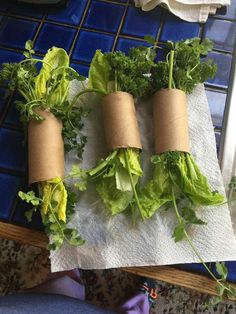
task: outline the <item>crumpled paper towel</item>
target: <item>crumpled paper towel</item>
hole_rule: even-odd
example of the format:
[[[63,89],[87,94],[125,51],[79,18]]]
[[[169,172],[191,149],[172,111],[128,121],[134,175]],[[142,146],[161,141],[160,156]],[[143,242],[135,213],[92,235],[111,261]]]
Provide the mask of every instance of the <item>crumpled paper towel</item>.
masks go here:
[[[221,6],[225,6],[230,5],[231,0],[134,0],[137,7],[141,7],[143,11],[148,11],[153,9],[157,6],[160,5],[165,7],[174,14],[184,20],[191,22],[201,22],[205,23],[207,21],[209,14],[215,14],[217,9],[221,7]]]
[[[80,247],[74,247],[64,244],[60,250],[51,252],[51,267],[53,272],[71,269],[78,267],[84,269],[101,269],[117,267],[152,265],[162,265],[182,263],[200,262],[186,241],[175,243],[172,237],[173,230],[176,225],[176,218],[173,210],[165,211],[161,210],[151,219],[133,226],[131,221],[123,214],[113,217],[107,216],[106,211],[92,184],[88,191],[82,194],[76,209],[76,213],[70,225],[77,228],[87,243]],[[203,173],[207,176],[213,189],[224,193],[222,179],[217,159],[214,132],[206,96],[203,85],[199,85],[192,94],[188,96],[189,126],[191,145],[191,151]],[[205,261],[236,260],[236,242],[233,231],[229,210],[227,205],[199,209],[200,217],[209,223],[205,226],[191,226],[188,230],[198,250]],[[102,124],[101,107],[100,102],[90,98],[89,106],[93,109],[86,123],[84,132],[88,137],[88,141],[83,158],[82,167],[87,168],[95,165],[97,160],[106,154]],[[142,136],[143,149],[142,154],[142,162],[145,175],[144,182],[151,174],[150,158],[153,153],[154,143],[153,135],[152,108],[150,101],[149,103],[141,103],[137,105],[138,119]],[[71,153],[66,160],[67,172],[73,164],[77,162],[75,158]]]

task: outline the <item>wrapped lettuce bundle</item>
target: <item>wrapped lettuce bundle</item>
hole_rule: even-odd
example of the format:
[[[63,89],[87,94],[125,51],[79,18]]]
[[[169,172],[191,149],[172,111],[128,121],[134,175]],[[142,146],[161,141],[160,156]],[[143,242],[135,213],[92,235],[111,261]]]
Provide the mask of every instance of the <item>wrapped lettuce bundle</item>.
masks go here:
[[[3,64],[3,67],[0,73],[1,82],[6,83],[11,91],[16,91],[22,96],[23,100],[15,102],[20,113],[20,117],[27,131],[29,168],[29,184],[36,183],[38,190],[38,197],[33,190],[27,193],[19,192],[20,198],[28,203],[31,203],[34,207],[25,214],[30,221],[33,214],[39,208],[46,233],[51,236],[51,243],[48,248],[52,249],[59,248],[65,240],[73,245],[81,245],[85,241],[79,236],[77,231],[66,227],[67,223],[73,212],[76,199],[75,194],[64,183],[64,146],[67,151],[73,149],[77,151],[78,157],[81,157],[86,138],[77,136],[82,127],[82,118],[84,114],[83,110],[72,106],[68,98],[70,82],[74,79],[81,80],[86,79],[81,76],[73,69],[69,67],[69,57],[64,49],[54,47],[49,50],[42,60],[32,57],[33,49],[31,40],[26,43],[25,59],[18,63]],[[40,72],[37,68],[40,63],[42,66]]]
[[[95,168],[84,171],[84,178],[85,182],[93,182],[96,186],[97,191],[112,216],[120,213],[129,208],[133,214],[133,219],[136,215],[133,210],[135,202],[139,210],[141,217],[143,217],[143,210],[140,204],[137,189],[138,180],[143,174],[140,163],[141,143],[134,103],[134,98],[142,97],[149,92],[150,84],[144,74],[149,72],[156,54],[152,50],[144,47],[130,49],[128,56],[121,52],[103,53],[97,50],[91,62],[88,81],[88,92],[96,92],[102,95],[101,101],[102,105],[103,121],[108,154],[106,158],[99,161]]]
[[[151,158],[154,165],[154,170],[153,177],[141,191],[140,200],[145,213],[144,214],[145,218],[150,218],[161,206],[181,202],[185,205],[181,207],[182,226],[174,232],[175,241],[180,241],[184,235],[183,232],[183,226],[190,223],[199,224],[205,224],[202,220],[198,219],[194,210],[197,206],[218,205],[224,201],[224,197],[216,191],[212,191],[207,181],[207,178],[202,174],[190,152],[188,129],[187,103],[186,94],[191,92],[197,84],[205,82],[209,77],[213,77],[216,71],[216,66],[211,59],[204,61],[200,58],[207,55],[212,49],[212,43],[206,39],[201,42],[199,38],[195,38],[175,43],[169,42],[166,47],[168,51],[166,61],[159,62],[152,68],[151,75],[153,94],[153,106],[155,145],[156,154]]]

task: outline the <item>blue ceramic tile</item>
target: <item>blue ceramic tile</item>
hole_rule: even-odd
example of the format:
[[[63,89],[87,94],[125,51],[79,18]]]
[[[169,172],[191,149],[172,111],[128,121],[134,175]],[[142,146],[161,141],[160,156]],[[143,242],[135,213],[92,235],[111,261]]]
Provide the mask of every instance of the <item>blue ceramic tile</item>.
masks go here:
[[[19,189],[21,178],[2,173],[0,173],[0,200],[1,198],[0,207],[0,219],[9,219],[9,217],[11,213],[12,207],[15,201],[15,196],[16,196]]]
[[[214,19],[209,19],[205,26],[204,37],[206,37],[214,41],[214,48],[220,49],[226,51],[233,51],[235,37],[236,35],[236,23],[233,22]]]
[[[122,51],[127,54],[130,48],[140,46],[151,46],[145,42],[137,40],[128,39],[124,38],[119,38],[117,43],[116,50],[118,51]]]
[[[235,19],[236,21],[236,1],[234,0],[232,0],[231,3],[231,5],[229,6],[227,6],[227,12],[226,14],[222,16],[223,15],[215,15],[218,17],[225,19]]]
[[[76,63],[72,63],[71,66],[73,68],[81,75],[86,76],[84,77],[88,77],[89,67],[89,66]]]
[[[12,130],[4,128],[0,128],[0,145],[1,149],[0,158],[0,167],[8,169],[19,171],[23,173],[25,172],[27,165],[27,149],[25,145],[24,147],[24,136],[23,132],[19,132]]]
[[[20,117],[19,110],[17,110],[15,105],[14,102],[12,102],[9,109],[8,110],[4,123],[5,124],[3,125],[8,124],[23,128],[23,127],[20,121]]]
[[[18,53],[11,51],[0,49],[0,68],[2,64],[3,63],[14,62],[18,62],[22,60],[25,57],[20,53]]]
[[[97,49],[101,49],[102,52],[109,52],[112,48],[115,37],[111,35],[100,34],[86,31],[82,30],[79,35],[72,57],[77,60],[83,61],[89,63],[93,57],[96,50]]]
[[[200,27],[198,23],[187,22],[182,20],[179,18],[169,13],[166,19],[162,30],[160,38],[161,41],[166,41],[168,40],[177,41],[193,37],[197,37],[199,34],[199,29]]]
[[[30,39],[33,39],[33,37],[39,24],[40,23],[13,18],[4,18],[1,24],[0,31],[0,44],[3,45],[11,47],[24,49],[25,45],[25,42]]]
[[[232,56],[228,54],[226,54],[215,52],[211,52],[207,57],[213,59],[216,63],[218,67],[217,73],[215,77],[216,78],[210,79],[207,82],[211,85],[215,86],[224,87],[226,88],[228,86],[230,73],[232,58]]]
[[[48,20],[53,20],[53,21],[65,23],[70,24],[77,25],[80,23],[84,10],[86,6],[87,2],[86,0],[70,0],[65,7],[53,10],[51,9],[47,17]]]
[[[48,49],[54,46],[63,48],[68,51],[69,50],[75,35],[76,31],[75,29],[65,27],[51,24],[47,23],[45,23],[42,28],[38,37],[37,42],[36,40],[35,50],[42,53],[46,53]]]
[[[88,28],[92,28],[97,30],[101,30],[109,32],[117,32],[122,17],[125,9],[125,7],[121,5],[115,4],[105,3],[107,2],[92,1],[91,5],[84,23],[83,26]]]
[[[218,91],[206,90],[206,93],[210,109],[211,113],[212,121],[213,121],[213,125],[218,128],[222,128],[223,117],[224,115],[225,105],[227,94],[223,92]]]
[[[138,36],[139,37],[143,37],[146,35],[151,35],[155,37],[157,36],[158,30],[160,26],[161,18],[163,14],[163,11],[158,8],[151,11],[147,12],[142,11],[140,8],[129,7],[128,10],[124,24],[122,30],[122,34]]]

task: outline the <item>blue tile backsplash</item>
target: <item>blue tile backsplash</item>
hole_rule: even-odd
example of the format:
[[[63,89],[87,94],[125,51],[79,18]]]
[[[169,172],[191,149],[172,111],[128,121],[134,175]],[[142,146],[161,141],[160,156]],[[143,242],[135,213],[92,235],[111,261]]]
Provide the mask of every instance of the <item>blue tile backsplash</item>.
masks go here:
[[[163,27],[160,38],[161,41],[169,41],[167,40],[177,41],[193,37],[197,37],[199,34],[200,27],[199,23],[191,23],[183,21],[177,17],[169,13],[168,14]]]
[[[142,12],[139,8],[129,7],[127,13],[125,21],[122,30],[121,34],[139,37],[143,38],[146,35],[151,35],[156,38],[159,29],[161,24],[162,18],[164,14],[163,11],[158,8],[152,11],[148,12]]]
[[[130,39],[124,38],[119,38],[116,48],[116,50],[122,51],[127,54],[130,48],[142,45],[146,46],[150,46],[147,43],[142,41]]]
[[[33,39],[33,37],[39,24],[40,23],[13,18],[8,17],[10,18],[4,18],[1,23],[0,28],[0,45],[2,45],[13,48],[20,48],[24,49],[25,43],[28,39]]]
[[[209,79],[208,82],[209,84],[214,86],[227,88],[228,86],[230,73],[232,60],[232,55],[228,54],[224,54],[216,52],[212,52],[209,54],[209,58],[213,59],[217,65],[218,69],[217,70],[217,74],[213,79]]]
[[[45,53],[50,47],[55,46],[61,47],[65,49],[65,50],[69,50],[75,35],[76,31],[75,29],[47,23],[45,23],[42,28],[40,33],[36,41],[35,48],[36,51],[41,53]]]
[[[103,52],[111,51],[115,38],[116,37],[111,35],[105,34],[101,34],[93,32],[82,30],[79,35],[72,57],[74,60],[87,62],[89,64],[96,50],[97,49],[101,49],[102,53]]]
[[[83,26],[89,28],[95,29],[108,32],[116,33],[118,30],[120,23],[121,20],[125,10],[125,7],[122,5],[96,1],[92,1],[91,5],[88,11],[87,16],[84,22]]]
[[[236,23],[228,21],[219,20],[211,18],[206,24],[204,33],[204,37],[206,37],[214,41],[214,46],[215,48],[220,50],[232,52],[233,50],[235,38],[236,30]]]
[[[9,174],[1,173],[0,174],[0,196],[1,200],[0,205],[0,219],[8,220],[9,217],[10,219],[11,212],[15,202],[16,196],[19,190],[21,181],[20,177],[14,176]]]
[[[127,53],[130,47],[140,45],[147,45],[143,40],[144,35],[153,35],[161,43],[171,40],[179,40],[197,36],[211,38],[214,42],[214,50],[210,55],[218,65],[218,71],[216,77],[208,81],[206,85],[206,92],[215,129],[216,143],[219,150],[221,136],[222,124],[229,83],[229,76],[231,68],[234,42],[236,33],[236,1],[232,0],[232,4],[225,14],[219,14],[215,17],[211,17],[205,25],[182,21],[164,9],[159,7],[149,12],[144,12],[134,6],[133,1],[123,0],[68,0],[64,7],[50,6],[37,7],[8,0],[0,0],[0,64],[7,62],[18,62],[23,59],[22,54],[26,40],[31,39],[35,44],[36,56],[41,57],[52,46],[64,47],[71,55],[72,65],[80,74],[87,76],[90,63],[96,49],[100,49],[104,52],[115,50],[121,50]],[[0,219],[38,229],[42,228],[39,215],[34,217],[31,224],[27,224],[24,214],[27,206],[18,199],[17,194],[20,188],[25,190],[27,186],[27,148],[23,145],[24,135],[18,113],[13,103],[14,97],[7,99],[4,88],[0,88]],[[157,54],[159,60],[165,57],[160,49]]]
[[[64,23],[69,24],[78,25],[80,22],[84,12],[85,7],[86,9],[87,0],[79,0],[81,1],[75,0],[71,0],[66,6],[64,9],[65,10],[57,9],[52,10],[52,8],[46,18],[48,20],[52,20],[52,21]]]
[[[22,53],[14,52],[16,51],[11,51],[3,49],[0,49],[0,68],[2,63],[13,62],[18,62],[22,60],[23,58],[23,57]]]
[[[24,136],[23,132],[20,132],[2,127],[0,130],[0,145],[1,149],[0,160],[0,167],[7,169],[14,170],[15,170],[24,174],[26,170],[27,164],[27,156],[26,149],[24,145]]]

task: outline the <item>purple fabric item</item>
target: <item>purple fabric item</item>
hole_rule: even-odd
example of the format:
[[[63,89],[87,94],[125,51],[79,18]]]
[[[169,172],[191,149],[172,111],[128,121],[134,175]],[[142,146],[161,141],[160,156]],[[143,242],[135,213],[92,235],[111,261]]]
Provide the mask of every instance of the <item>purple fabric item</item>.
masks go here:
[[[82,282],[80,278],[80,274],[78,269],[74,269],[76,270],[65,272],[51,274],[51,279],[44,283],[33,288],[28,290],[28,293],[41,293],[62,295],[74,298],[84,302],[85,298],[85,287]],[[148,314],[150,310],[150,306],[148,296],[143,293],[139,293],[131,298],[127,301],[118,309],[119,313],[124,314]],[[60,277],[57,276],[60,275]]]
[[[148,314],[150,311],[150,306],[148,298],[148,296],[142,293],[139,293],[131,298],[123,304],[120,308],[120,313],[127,314]]]
[[[28,289],[28,292],[39,293],[45,293],[62,295],[74,298],[83,301],[85,300],[85,286],[84,286],[80,277],[80,273],[78,269],[74,269],[74,270],[66,272],[62,272],[54,273],[50,275],[49,280],[31,289]]]

